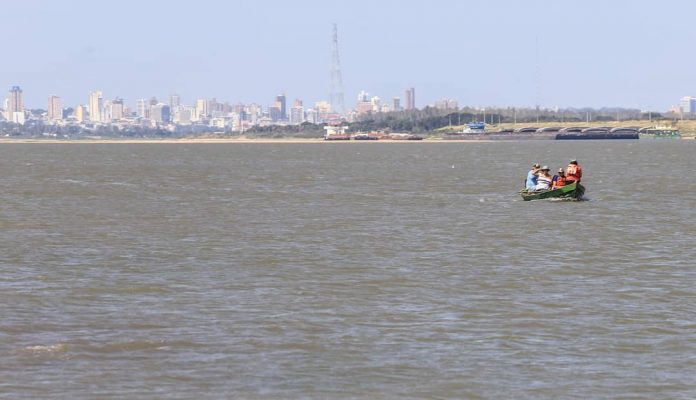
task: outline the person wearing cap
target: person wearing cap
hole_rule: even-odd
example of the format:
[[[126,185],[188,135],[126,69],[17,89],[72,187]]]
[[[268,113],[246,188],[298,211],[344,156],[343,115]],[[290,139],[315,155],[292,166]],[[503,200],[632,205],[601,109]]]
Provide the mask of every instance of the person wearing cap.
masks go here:
[[[565,173],[566,175],[566,184],[571,184],[575,182],[580,183],[582,176],[582,167],[578,164],[577,160],[574,159],[570,161]]]
[[[533,164],[532,168],[528,173],[525,183],[525,188],[528,190],[535,190],[535,188],[537,184],[537,174],[539,171],[540,166],[538,163],[534,163],[536,164]]]
[[[563,168],[559,168],[558,173],[558,174],[553,177],[552,186],[553,189],[565,186],[566,184],[566,180],[565,173]]]
[[[549,166],[545,166],[540,169],[537,178],[537,184],[534,189],[536,191],[540,191],[547,190],[551,188],[552,181],[552,177],[549,172],[550,170]]]

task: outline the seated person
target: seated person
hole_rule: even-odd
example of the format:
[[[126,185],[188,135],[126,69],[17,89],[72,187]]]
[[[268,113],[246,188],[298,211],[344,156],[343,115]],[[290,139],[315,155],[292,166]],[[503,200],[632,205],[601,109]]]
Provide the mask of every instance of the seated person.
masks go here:
[[[564,168],[560,168],[557,175],[553,177],[553,181],[552,186],[553,189],[565,186],[566,184],[566,180],[565,173],[563,169]]]
[[[550,170],[548,166],[543,166],[539,171],[537,178],[537,184],[533,190],[537,191],[550,190],[552,182],[552,177],[549,172]]]
[[[532,168],[528,173],[525,183],[525,188],[528,190],[534,190],[537,184],[537,174],[539,171],[540,166],[538,163],[534,163],[536,164],[533,164]]]
[[[578,164],[577,160],[573,159],[570,162],[566,170],[566,180],[567,180],[566,184],[570,184],[574,182],[580,183],[582,176],[582,167]]]

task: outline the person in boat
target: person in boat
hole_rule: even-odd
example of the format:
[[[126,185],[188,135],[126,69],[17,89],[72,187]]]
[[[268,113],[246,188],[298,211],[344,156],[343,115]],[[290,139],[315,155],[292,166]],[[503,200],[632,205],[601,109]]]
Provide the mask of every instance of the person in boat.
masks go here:
[[[535,190],[535,188],[537,184],[537,175],[539,171],[540,165],[536,163],[532,165],[532,169],[528,172],[527,177],[525,183],[525,188],[528,190]]]
[[[580,183],[582,176],[582,167],[578,164],[577,160],[574,159],[570,161],[565,173],[566,177],[566,184],[571,184],[575,182]]]
[[[540,168],[539,172],[537,176],[537,184],[534,189],[536,191],[542,191],[551,189],[552,181],[553,177],[549,173],[550,170],[548,166],[543,166],[545,167]]]
[[[563,168],[559,168],[558,173],[553,178],[552,185],[552,189],[554,189],[562,187],[566,185],[566,181],[567,181],[564,170]]]

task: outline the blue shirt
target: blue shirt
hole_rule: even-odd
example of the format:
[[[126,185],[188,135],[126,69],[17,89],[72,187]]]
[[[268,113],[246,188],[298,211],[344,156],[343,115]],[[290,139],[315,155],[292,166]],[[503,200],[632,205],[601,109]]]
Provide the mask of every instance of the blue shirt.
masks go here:
[[[533,170],[530,170],[527,176],[526,181],[526,188],[529,189],[533,189],[536,187],[537,183],[537,177]]]

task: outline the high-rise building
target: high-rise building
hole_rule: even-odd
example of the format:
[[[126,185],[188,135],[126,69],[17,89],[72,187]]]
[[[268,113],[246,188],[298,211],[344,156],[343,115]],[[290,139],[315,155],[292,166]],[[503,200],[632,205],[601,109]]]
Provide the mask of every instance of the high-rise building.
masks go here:
[[[48,99],[48,118],[53,121],[62,120],[62,108],[61,101],[60,97],[54,95],[50,95]]]
[[[269,115],[270,119],[274,122],[278,122],[282,120],[281,108],[277,101],[274,106],[269,107]]]
[[[261,106],[258,105],[254,103],[253,103],[249,105],[248,110],[249,121],[252,125],[256,125],[258,124],[262,114]]]
[[[357,97],[357,102],[369,102],[369,93],[364,90],[363,90],[361,91],[360,91]]]
[[[171,111],[170,106],[163,103],[157,103],[151,107],[151,119],[155,122],[162,124],[170,123],[171,119]]]
[[[180,106],[175,110],[173,112],[173,121],[178,124],[190,124],[195,113],[195,107],[189,106]]]
[[[169,104],[171,109],[173,110],[180,106],[181,105],[180,96],[175,94],[171,94],[170,97]]]
[[[149,105],[145,99],[139,99],[136,106],[137,108],[137,116],[140,118],[149,118]]]
[[[112,121],[112,103],[109,99],[103,102],[103,104],[101,114],[101,121],[105,123]]]
[[[296,99],[293,106],[290,111],[290,124],[300,124],[305,122],[304,108],[301,100]]]
[[[91,122],[102,122],[103,95],[101,91],[95,91],[90,93],[88,106],[89,106],[89,113]]]
[[[411,87],[411,88],[407,89],[405,93],[405,103],[406,101],[405,108],[407,110],[414,110],[416,109],[415,102],[415,89]]]
[[[328,114],[332,112],[331,105],[329,102],[325,101],[317,101],[314,108],[318,114]]]
[[[457,110],[458,108],[458,103],[456,100],[450,99],[443,99],[436,101],[434,105],[436,109],[445,110]]]
[[[10,121],[17,123],[24,124],[24,113],[23,92],[19,86],[13,86],[10,90],[9,94],[8,103],[6,110],[6,118]]]
[[[370,103],[372,107],[372,111],[376,113],[381,111],[381,100],[378,96],[374,96],[370,99]]]
[[[358,114],[364,114],[369,113],[373,111],[373,104],[371,100],[368,92],[363,90],[358,94],[357,99],[356,110]]]
[[[112,121],[113,120],[118,120],[123,119],[125,114],[124,111],[124,104],[123,99],[119,98],[117,98],[111,102],[111,110],[110,112]]]
[[[75,109],[74,113],[76,120],[80,123],[84,122],[87,118],[87,112],[86,107],[82,105],[78,105]]]
[[[196,102],[196,111],[198,118],[196,119],[204,119],[209,115],[208,106],[208,102],[204,99],[198,99]]]
[[[687,114],[691,114],[696,113],[696,97],[690,96],[686,96],[682,98],[681,97],[679,109],[681,113]]]
[[[276,96],[276,101],[275,106],[279,108],[280,112],[280,120],[287,120],[287,112],[286,101],[286,97],[284,93],[280,94]]]
[[[310,123],[315,124],[318,122],[318,115],[316,110],[310,108],[306,111],[306,115],[305,120]]]
[[[401,109],[400,102],[400,98],[398,97],[393,97],[393,111],[400,111]]]

